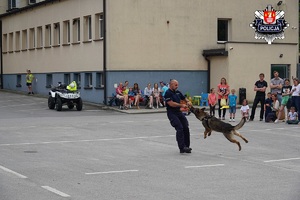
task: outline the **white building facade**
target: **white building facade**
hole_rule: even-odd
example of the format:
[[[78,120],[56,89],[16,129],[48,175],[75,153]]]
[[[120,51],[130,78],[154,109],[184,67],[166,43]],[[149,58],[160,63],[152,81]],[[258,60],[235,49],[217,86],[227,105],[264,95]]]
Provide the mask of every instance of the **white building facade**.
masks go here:
[[[18,0],[16,4],[18,8],[7,9],[0,17],[2,28],[1,88],[12,90],[26,91],[26,69],[31,69],[37,80],[33,85],[35,93],[48,94],[50,85],[56,85],[58,81],[67,83],[74,80],[78,82],[83,100],[98,103],[102,103],[115,92],[114,86],[120,82],[129,81],[129,86],[136,82],[143,90],[148,83],[154,84],[163,81],[167,82],[175,77],[179,82],[181,91],[193,95],[209,92],[209,88],[216,87],[222,77],[226,78],[231,88],[235,88],[239,96],[239,88],[247,88],[247,98],[251,102],[256,94],[253,90],[254,84],[260,73],[264,73],[268,84],[272,76],[272,71],[277,70],[282,78],[289,78],[299,76],[298,61],[298,40],[299,36],[298,1],[292,0],[285,0],[281,5],[277,5],[278,1],[265,1],[229,0],[221,4],[219,0],[204,1],[200,0],[101,0],[55,0],[37,1],[33,4],[26,0]],[[289,27],[284,31],[285,38],[281,40],[274,40],[272,44],[254,38],[254,31],[249,24],[255,20],[254,12],[258,10],[264,10],[270,3],[275,10],[281,10],[285,12],[285,20],[289,23]],[[1,8],[12,5],[7,1],[1,1]]]

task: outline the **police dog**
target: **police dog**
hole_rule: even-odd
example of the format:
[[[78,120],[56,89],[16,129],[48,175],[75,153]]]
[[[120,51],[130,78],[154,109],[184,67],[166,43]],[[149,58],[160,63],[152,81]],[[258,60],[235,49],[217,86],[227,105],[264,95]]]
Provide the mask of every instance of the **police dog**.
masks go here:
[[[241,151],[241,147],[240,142],[235,139],[234,140],[234,135],[241,137],[248,144],[248,140],[241,135],[241,134],[237,132],[245,123],[246,122],[246,118],[244,116],[241,120],[236,126],[232,126],[231,124],[223,122],[215,117],[211,116],[206,112],[205,113],[205,108],[199,109],[200,108],[195,108],[192,106],[190,106],[190,111],[195,114],[196,118],[203,122],[202,123],[202,124],[205,128],[204,135],[204,140],[207,136],[210,136],[212,131],[222,132],[225,137],[231,142],[237,144],[239,148],[239,151]]]

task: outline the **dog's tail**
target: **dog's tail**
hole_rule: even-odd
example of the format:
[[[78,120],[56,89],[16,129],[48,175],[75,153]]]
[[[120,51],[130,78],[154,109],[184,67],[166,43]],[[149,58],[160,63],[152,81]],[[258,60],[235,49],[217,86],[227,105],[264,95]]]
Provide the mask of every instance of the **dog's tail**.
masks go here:
[[[240,130],[238,129],[242,128],[246,121],[246,119],[244,116],[239,123],[240,124],[237,124],[234,128],[234,130]]]

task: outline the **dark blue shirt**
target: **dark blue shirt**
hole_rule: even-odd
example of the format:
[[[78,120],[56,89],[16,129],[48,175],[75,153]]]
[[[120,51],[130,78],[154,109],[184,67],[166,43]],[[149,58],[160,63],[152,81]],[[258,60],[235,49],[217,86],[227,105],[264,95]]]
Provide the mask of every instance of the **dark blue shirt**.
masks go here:
[[[167,102],[172,101],[178,103],[180,103],[180,100],[184,100],[185,98],[183,94],[179,91],[178,90],[174,91],[173,91],[170,89],[168,89],[165,94],[164,99],[165,97],[167,111],[180,112],[180,107],[173,107],[169,106]]]

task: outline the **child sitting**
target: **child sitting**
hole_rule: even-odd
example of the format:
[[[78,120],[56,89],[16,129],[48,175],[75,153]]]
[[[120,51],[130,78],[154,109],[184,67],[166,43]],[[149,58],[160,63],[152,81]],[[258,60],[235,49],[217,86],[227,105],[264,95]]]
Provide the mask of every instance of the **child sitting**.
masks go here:
[[[290,112],[288,114],[288,118],[287,123],[290,124],[297,124],[299,123],[298,116],[297,112],[295,112],[295,107],[291,107],[290,110]]]
[[[247,99],[244,99],[242,105],[240,109],[241,111],[242,117],[245,117],[248,122],[249,118],[249,108]]]

